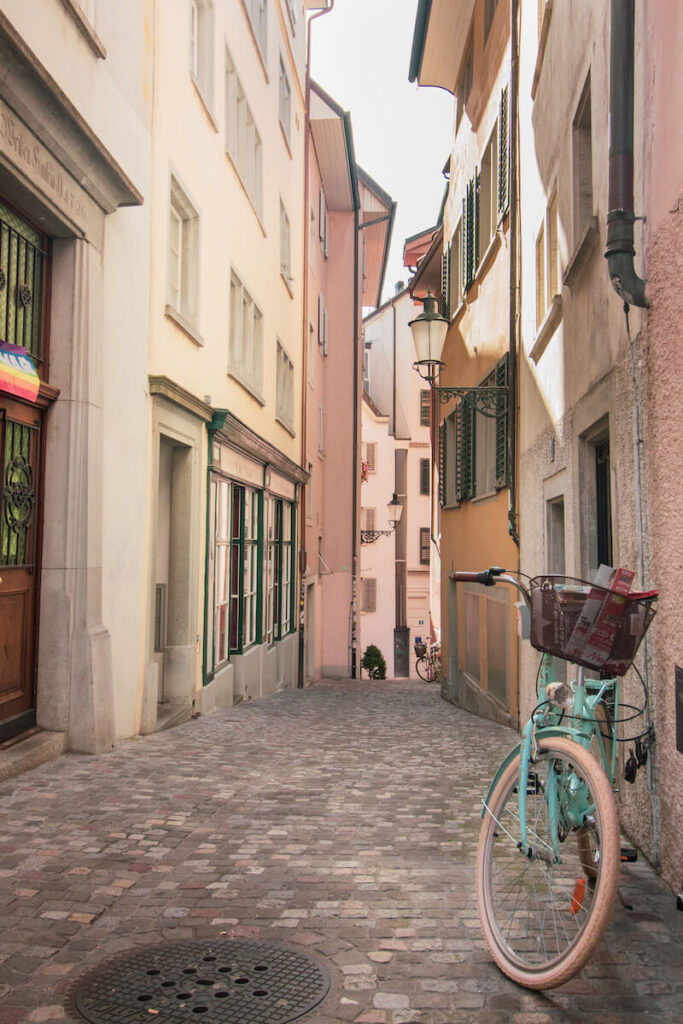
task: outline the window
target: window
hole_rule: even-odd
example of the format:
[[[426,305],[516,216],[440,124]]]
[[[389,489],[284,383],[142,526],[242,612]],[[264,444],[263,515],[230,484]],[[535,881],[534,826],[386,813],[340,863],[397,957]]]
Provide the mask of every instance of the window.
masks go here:
[[[213,5],[212,0],[190,0],[190,68],[192,77],[207,105],[211,108],[213,97]]]
[[[370,375],[369,370],[370,358],[370,354],[372,346],[372,342],[364,342],[363,351],[363,365],[362,369],[363,387],[364,392],[369,392],[370,384]]]
[[[431,390],[423,389],[420,393],[420,425],[429,427],[431,424]]]
[[[420,528],[420,565],[430,565],[430,528]]]
[[[478,210],[478,262],[483,257],[496,232],[497,224],[498,194],[498,155],[497,151],[498,135],[498,125],[496,124],[483,155],[479,176],[478,189],[479,193]]]
[[[294,406],[294,368],[293,363],[278,340],[277,347],[277,378],[276,415],[281,424],[287,428],[290,433],[294,432],[293,410]]]
[[[323,356],[327,356],[328,344],[328,312],[325,307],[323,294],[318,294],[318,342]]]
[[[361,580],[361,611],[366,612],[375,612],[377,608],[377,578],[365,578]]]
[[[442,505],[453,505],[478,496],[482,496],[507,485],[507,419],[506,404],[498,403],[495,415],[487,416],[475,406],[475,393],[469,393],[462,398],[456,408],[440,427],[439,446],[439,498]],[[496,365],[495,369],[480,383],[482,387],[507,387],[507,353]]]
[[[420,495],[430,495],[430,459],[420,459]]]
[[[321,186],[319,197],[319,236],[322,254],[326,258],[328,257],[329,245],[329,226],[328,209],[324,191]],[[365,268],[363,272],[365,274]]]
[[[565,514],[564,497],[560,496],[547,502],[547,571],[551,574],[564,575],[566,570],[565,563]]]
[[[210,676],[229,656],[230,556],[231,535],[230,530],[230,487],[227,481],[213,477],[210,482],[209,523],[209,536],[212,541],[209,545],[209,561],[207,575],[207,609],[213,609],[213,615],[207,613],[207,639],[206,656],[207,672]]]
[[[491,28],[496,9],[498,4],[498,0],[485,0],[484,13],[484,44],[486,44]]]
[[[376,508],[371,508],[361,508],[361,530],[366,531],[375,531],[377,528],[377,519]]]
[[[362,446],[364,453],[362,457],[368,466],[368,472],[375,473],[377,469],[377,442],[363,442]]]
[[[473,39],[470,39],[467,49],[459,79],[456,87],[457,103],[456,130],[459,124],[471,91],[473,80]]]
[[[260,52],[265,62],[267,50],[267,30],[268,0],[245,0],[246,6],[256,41]]]
[[[293,527],[294,521],[291,503],[275,498],[266,498],[267,545],[266,568],[265,638],[268,643],[281,639],[293,630],[293,610],[292,606],[293,592]]]
[[[279,119],[286,139],[289,144],[291,131],[291,89],[289,81],[282,56],[280,56],[279,63]]]
[[[537,330],[541,325],[554,298],[559,292],[559,260],[558,237],[557,194],[554,193],[548,205],[545,220],[541,226],[536,240],[536,324]]]
[[[230,575],[230,651],[239,653],[259,640],[257,608],[259,597],[259,493],[239,485],[232,485]]]
[[[229,372],[245,386],[260,395],[262,386],[263,338],[263,317],[261,311],[234,271],[231,275],[230,304],[230,333]]]
[[[574,232],[573,239],[575,248],[579,243],[585,230],[589,224],[593,215],[592,152],[591,127],[591,90],[589,77],[584,88],[573,125],[573,180],[574,216],[573,220]]]
[[[293,281],[291,274],[291,235],[290,224],[288,216],[282,200],[280,200],[280,267],[281,273],[290,289]]]
[[[230,54],[226,49],[226,149],[232,163],[259,217],[262,218],[263,187],[262,142]]]
[[[167,284],[167,304],[191,324],[196,324],[198,308],[198,245],[199,215],[175,178],[171,176]]]

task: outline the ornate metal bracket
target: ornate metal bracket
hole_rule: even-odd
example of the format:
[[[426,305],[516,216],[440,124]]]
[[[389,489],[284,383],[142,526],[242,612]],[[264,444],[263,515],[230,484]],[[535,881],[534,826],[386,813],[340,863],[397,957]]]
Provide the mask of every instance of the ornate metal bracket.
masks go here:
[[[444,404],[455,398],[464,398],[471,395],[476,411],[487,417],[492,418],[507,414],[508,400],[508,386],[459,387],[433,386],[433,390],[438,394],[440,402]]]
[[[361,544],[367,544],[374,543],[381,536],[390,535],[395,532],[393,528],[392,529],[382,530],[361,530]]]

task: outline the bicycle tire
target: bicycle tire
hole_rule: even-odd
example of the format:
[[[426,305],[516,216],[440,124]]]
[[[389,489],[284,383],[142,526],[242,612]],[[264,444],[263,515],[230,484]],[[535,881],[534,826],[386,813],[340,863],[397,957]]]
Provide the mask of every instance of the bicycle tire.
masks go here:
[[[606,756],[608,764],[610,759],[613,732],[612,719],[609,709],[601,700],[595,705],[594,714],[598,729],[598,736],[593,738],[591,745],[591,751],[596,761],[602,765],[601,758],[601,750]],[[585,876],[591,880],[595,880],[597,876],[597,863],[600,853],[600,845],[599,836],[596,837],[593,826],[584,826],[577,830],[577,845]]]
[[[530,770],[536,790],[527,796],[528,843],[552,853],[552,842],[543,839],[542,828],[549,827],[545,795],[552,783],[562,802],[562,779],[581,779],[587,804],[593,808],[594,836],[600,846],[600,857],[591,862],[596,876],[587,882],[576,832],[568,827],[561,844],[561,861],[556,865],[545,858],[524,855],[516,844],[519,832],[519,806],[517,788],[519,780],[520,754],[506,767],[491,794],[482,824],[476,862],[476,888],[480,922],[489,948],[500,969],[517,984],[538,990],[557,987],[572,978],[586,963],[605,932],[616,897],[620,866],[620,833],[615,798],[603,769],[586,749],[566,737],[551,737],[538,740],[538,755]]]
[[[418,677],[424,681],[430,681],[430,661],[425,657],[416,660],[416,670]]]

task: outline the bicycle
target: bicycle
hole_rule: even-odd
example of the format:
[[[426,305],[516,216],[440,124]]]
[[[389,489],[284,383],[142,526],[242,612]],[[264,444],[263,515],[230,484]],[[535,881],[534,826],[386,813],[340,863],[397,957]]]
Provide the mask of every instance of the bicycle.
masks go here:
[[[440,656],[441,646],[439,642],[428,644],[416,638],[414,643],[414,647],[416,658],[416,672],[421,679],[428,682],[438,681],[440,677]]]
[[[490,951],[501,970],[516,983],[531,989],[554,988],[569,980],[586,964],[605,932],[616,896],[622,857],[619,820],[615,798],[618,736],[616,727],[620,720],[619,679],[631,664],[655,611],[656,592],[623,595],[577,580],[555,576],[535,577],[526,585],[502,569],[496,567],[480,572],[453,572],[454,580],[494,586],[498,581],[518,588],[530,617],[529,640],[543,654],[536,685],[539,702],[523,730],[521,742],[503,759],[484,799],[476,866],[476,893],[481,926]],[[581,649],[575,630],[591,618],[588,612],[606,608],[611,600],[612,620],[604,626],[602,651],[585,643]],[[559,682],[550,678],[553,656],[578,665],[577,680]],[[600,679],[587,679],[586,668],[599,672]],[[646,746],[654,739],[648,731]]]

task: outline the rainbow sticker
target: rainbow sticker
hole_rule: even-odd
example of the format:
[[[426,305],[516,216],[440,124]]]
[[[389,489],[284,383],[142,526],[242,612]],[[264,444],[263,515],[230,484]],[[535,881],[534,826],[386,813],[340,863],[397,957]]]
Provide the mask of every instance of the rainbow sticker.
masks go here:
[[[31,358],[23,347],[0,342],[0,390],[35,403],[40,387],[40,381]]]

